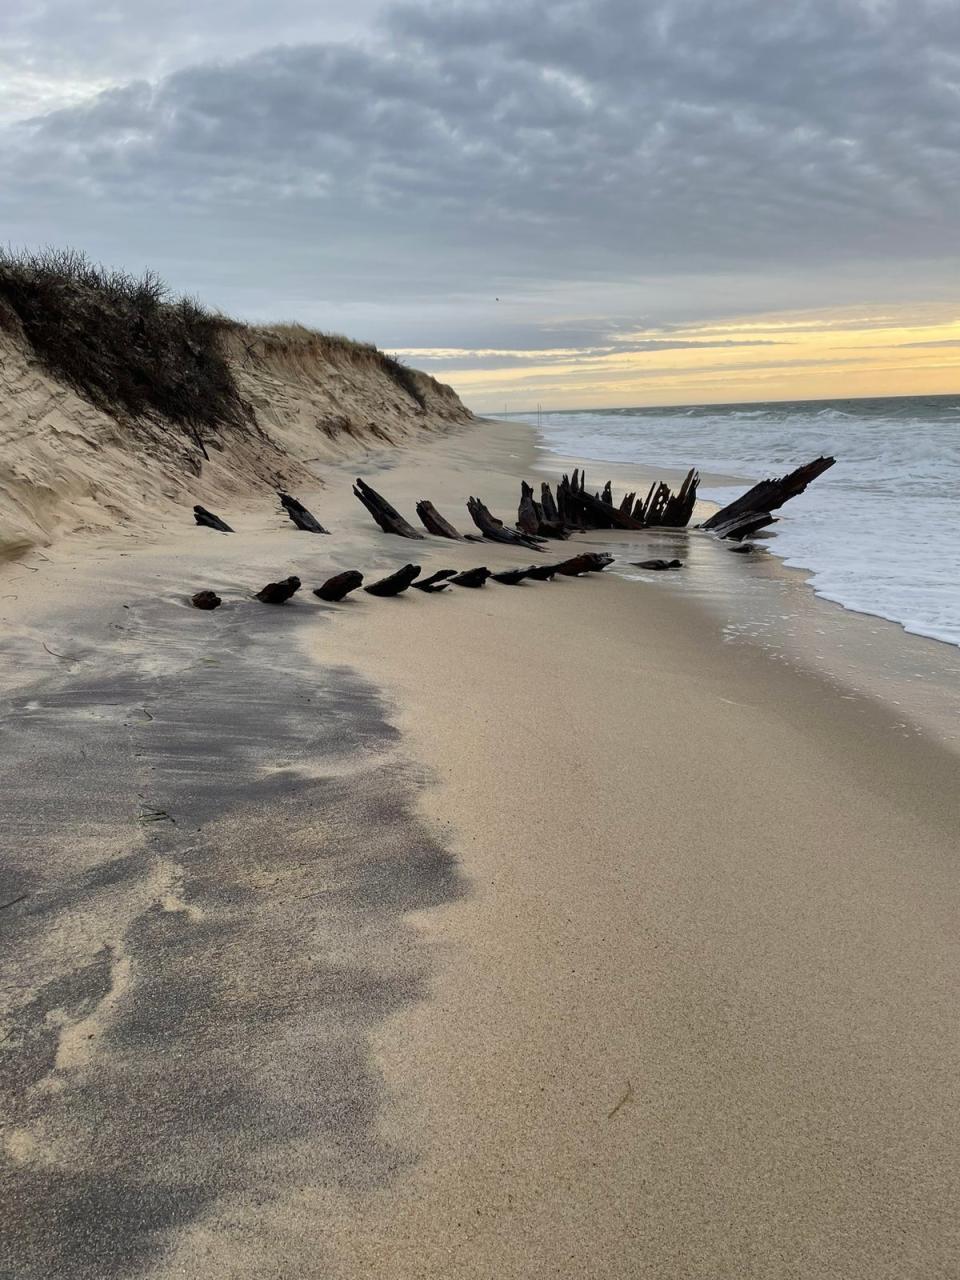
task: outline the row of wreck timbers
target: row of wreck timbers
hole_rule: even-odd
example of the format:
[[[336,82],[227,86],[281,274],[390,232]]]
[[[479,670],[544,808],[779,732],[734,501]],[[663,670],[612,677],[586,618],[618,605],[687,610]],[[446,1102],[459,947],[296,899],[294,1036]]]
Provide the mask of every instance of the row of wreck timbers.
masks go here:
[[[564,475],[554,491],[544,481],[538,502],[530,485],[523,481],[516,524],[512,527],[493,514],[480,499],[471,496],[466,507],[481,536],[460,533],[427,499],[416,504],[417,515],[429,534],[453,540],[489,540],[541,551],[547,539],[564,539],[578,531],[614,529],[686,528],[693,515],[701,475],[692,468],[676,492],[663,482],[654,482],[644,498],[631,491],[616,503],[609,480],[601,492],[589,492],[583,471],[576,469],[571,476]],[[806,489],[811,482],[834,464],[835,458],[822,456],[783,476],[762,481],[708,518],[700,527],[719,538],[740,541],[777,521],[773,512]],[[384,532],[412,539],[424,538],[383,496],[359,478],[352,491]]]
[[[629,492],[616,504],[609,480],[600,493],[587,490],[584,472],[577,468],[570,477],[564,474],[554,494],[549,483],[543,482],[538,502],[530,485],[523,481],[516,523],[511,527],[491,512],[480,499],[470,496],[466,507],[480,534],[463,534],[426,499],[415,504],[418,517],[429,534],[452,540],[487,540],[541,551],[548,539],[565,539],[575,532],[612,529],[686,528],[694,514],[700,475],[692,468],[676,492],[663,482],[654,482],[643,499],[635,492]],[[835,458],[823,455],[781,477],[762,481],[709,517],[700,527],[720,538],[739,542],[777,521],[773,513],[835,463]],[[358,478],[352,491],[384,532],[412,539],[424,538],[377,490]],[[330,532],[296,499],[282,492],[279,500],[292,521],[301,530],[322,534]],[[232,528],[204,507],[194,506],[195,522],[227,533]]]

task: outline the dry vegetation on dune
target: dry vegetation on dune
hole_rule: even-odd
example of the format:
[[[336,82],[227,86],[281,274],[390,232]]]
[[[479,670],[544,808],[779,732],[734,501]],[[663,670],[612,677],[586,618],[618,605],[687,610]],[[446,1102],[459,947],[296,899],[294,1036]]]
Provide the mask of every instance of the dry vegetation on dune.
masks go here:
[[[32,349],[51,374],[77,389],[100,409],[137,416],[151,412],[184,426],[202,448],[201,430],[219,425],[246,425],[251,412],[241,395],[224,348],[225,335],[235,335],[250,352],[259,341],[271,356],[295,353],[302,364],[314,356],[378,368],[422,410],[428,409],[424,387],[434,381],[371,345],[290,323],[254,329],[212,311],[193,298],[173,296],[158,275],[147,270],[141,277],[93,263],[81,252],[70,249],[47,249],[36,252],[0,251],[0,324],[19,326]]]
[[[139,276],[97,265],[75,250],[47,250],[34,253],[0,252],[0,304],[6,304],[0,322],[14,318],[39,360],[55,377],[77,389],[95,405],[108,412],[124,411],[133,416],[153,413],[184,426],[201,444],[200,429],[220,424],[243,424],[250,414],[240,396],[220,342],[221,331],[231,323],[190,298],[172,296],[157,275],[149,271]]]
[[[295,352],[303,359],[317,357],[334,362],[372,365],[378,368],[422,409],[428,408],[423,386],[427,383],[439,388],[440,384],[429,376],[406,366],[399,360],[387,354],[371,343],[360,342],[340,334],[319,332],[296,322],[273,324],[255,331],[271,355]]]

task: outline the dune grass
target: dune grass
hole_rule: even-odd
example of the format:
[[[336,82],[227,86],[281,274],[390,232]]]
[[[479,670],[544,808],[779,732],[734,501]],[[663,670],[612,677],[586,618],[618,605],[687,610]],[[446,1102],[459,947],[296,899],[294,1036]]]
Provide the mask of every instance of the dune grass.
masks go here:
[[[202,430],[229,423],[240,425],[250,418],[220,344],[221,332],[233,323],[190,298],[173,296],[158,276],[149,271],[140,276],[98,265],[73,249],[46,249],[35,252],[0,251],[0,301],[16,318],[38,358],[53,375],[75,387],[101,409],[114,413],[121,410],[133,416],[154,413],[183,426],[203,450]]]

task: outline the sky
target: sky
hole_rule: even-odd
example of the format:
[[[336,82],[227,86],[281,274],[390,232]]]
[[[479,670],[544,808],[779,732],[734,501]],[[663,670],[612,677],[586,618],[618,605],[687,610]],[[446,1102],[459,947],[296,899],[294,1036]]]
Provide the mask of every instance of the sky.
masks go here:
[[[152,0],[8,0],[0,13],[0,227],[12,247],[70,244],[111,265],[158,270],[171,286],[252,322],[296,321],[370,341],[449,382],[479,411],[960,392],[960,4],[955,0],[437,0]]]

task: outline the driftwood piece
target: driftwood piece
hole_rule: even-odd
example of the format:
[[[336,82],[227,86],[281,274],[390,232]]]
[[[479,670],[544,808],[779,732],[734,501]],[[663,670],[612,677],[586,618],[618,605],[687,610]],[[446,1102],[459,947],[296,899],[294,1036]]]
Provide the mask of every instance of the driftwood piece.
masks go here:
[[[278,495],[280,502],[289,517],[299,530],[320,534],[326,534],[330,533],[316,519],[308,509],[296,499],[281,491]]]
[[[485,538],[506,544],[522,546],[538,551],[542,550],[541,540],[507,527],[501,520],[493,515],[479,499],[470,496],[467,506],[472,519]]]
[[[491,575],[490,570],[486,567],[477,567],[458,574],[451,579],[452,583],[460,586],[472,588],[482,587]]]
[[[384,532],[412,539],[423,540],[423,535],[417,531],[374,489],[358,477],[352,492],[364,505]]]
[[[678,559],[669,560],[657,558],[658,559],[651,559],[640,562],[630,562],[636,567],[648,570],[660,571],[678,569],[683,567],[682,562]]]
[[[355,569],[339,573],[330,578],[313,591],[314,595],[322,600],[329,602],[338,602],[342,600],[352,591],[360,587],[363,581],[363,574]]]
[[[493,573],[489,576],[495,581],[507,585],[517,585],[526,579],[529,575],[528,571],[524,569],[513,569]]]
[[[213,590],[202,590],[191,596],[191,603],[193,607],[202,610],[212,610],[218,608],[222,603],[221,599]]]
[[[366,592],[379,597],[388,597],[397,595],[406,590],[421,573],[420,565],[408,564],[394,573],[363,588]]]
[[[782,477],[763,480],[705,521],[702,527],[722,538],[741,539],[776,521],[771,512],[778,509],[787,501],[803,492],[812,481],[835,464],[835,457],[821,456]]]
[[[600,572],[614,562],[614,557],[606,553],[584,553],[569,560],[562,562],[556,566],[556,571],[565,576],[578,576],[584,573],[593,572]]]
[[[424,579],[410,584],[415,588],[429,593],[438,592],[450,585],[448,580],[454,576],[457,571],[453,569],[444,569],[436,571]]]
[[[426,529],[433,535],[453,540],[462,540],[463,537],[454,526],[439,513],[430,501],[421,499],[416,506],[418,516]]]
[[[234,530],[225,522],[213,513],[198,504],[193,507],[193,511],[195,519],[197,525],[211,528],[223,532],[233,532]]]
[[[256,593],[256,598],[262,602],[273,605],[282,605],[295,594],[301,587],[301,580],[295,576],[291,576],[286,579],[276,582],[267,583],[260,591]]]

